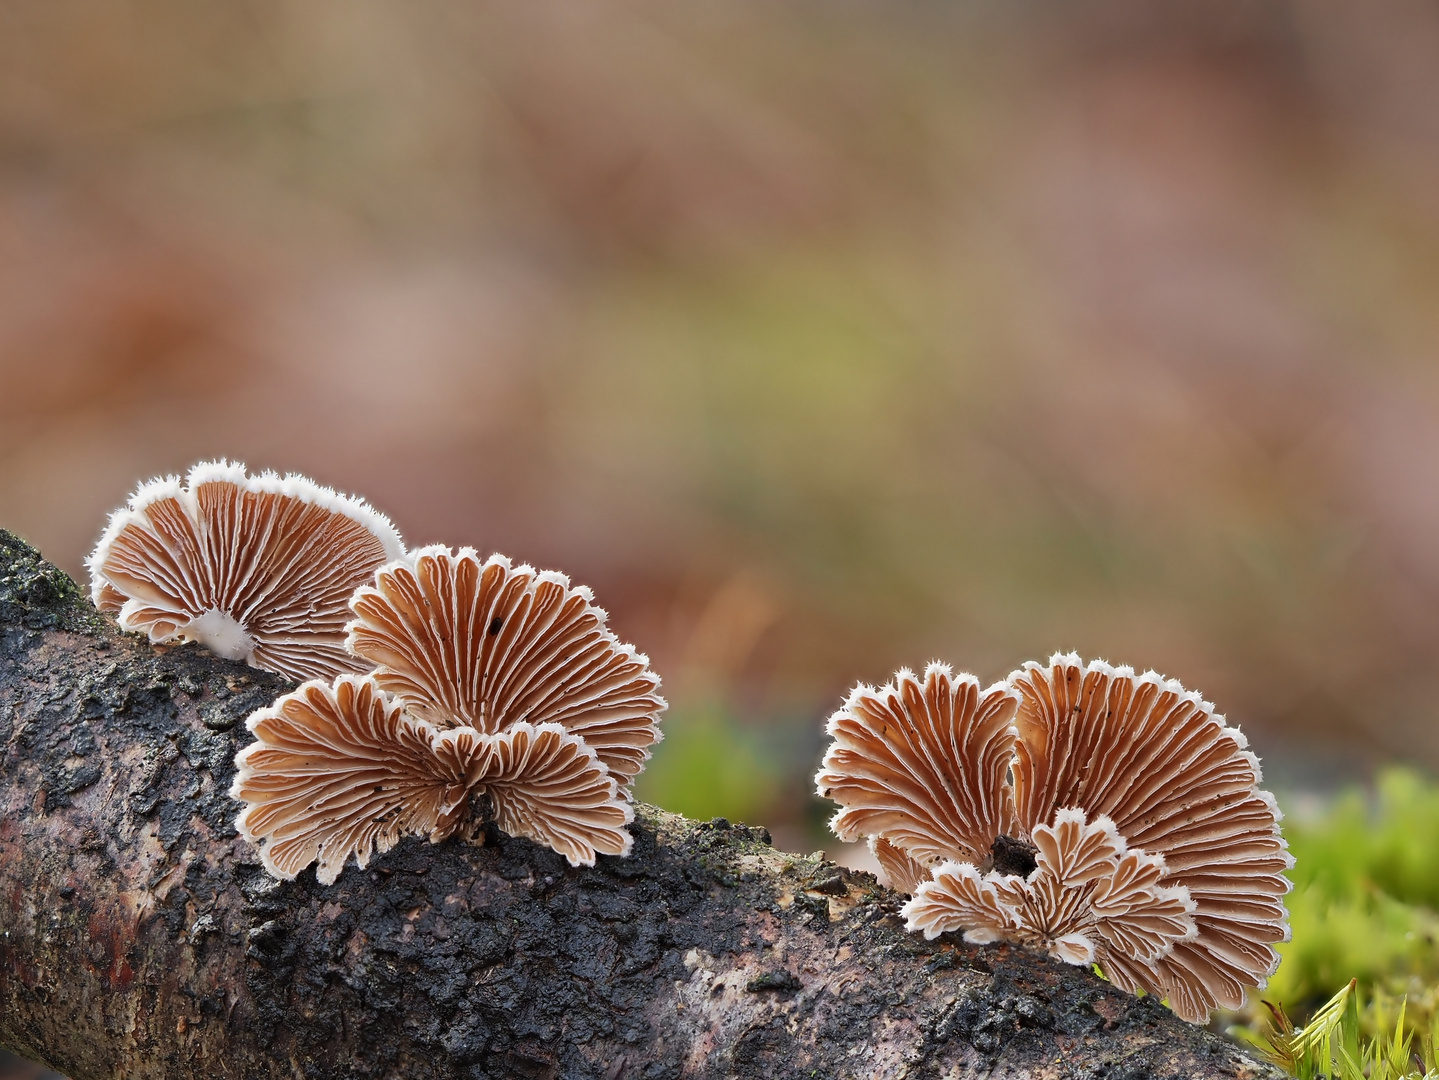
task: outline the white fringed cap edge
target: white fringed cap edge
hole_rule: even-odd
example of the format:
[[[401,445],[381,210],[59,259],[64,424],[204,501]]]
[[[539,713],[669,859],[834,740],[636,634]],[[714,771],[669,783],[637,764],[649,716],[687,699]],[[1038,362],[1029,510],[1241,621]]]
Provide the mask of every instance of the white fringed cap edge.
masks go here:
[[[584,600],[596,617],[599,628],[605,638],[621,655],[646,667],[655,680],[654,695],[658,703],[657,713],[668,709],[668,702],[657,693],[662,683],[660,675],[649,666],[649,657],[630,643],[622,642],[608,624],[608,611],[594,603],[594,594],[588,586],[572,584],[568,576],[560,571],[549,570],[541,571],[526,563],[515,566],[509,557],[497,552],[482,560],[478,550],[469,546],[453,548],[443,544],[432,544],[404,551],[376,569],[369,584],[361,586],[356,595],[363,591],[374,591],[380,577],[402,568],[413,573],[422,558],[443,556],[455,560],[472,558],[480,564],[481,571],[492,565],[497,565],[514,575],[533,574],[533,580],[527,590],[531,592],[541,583],[553,583]],[[346,624],[346,647],[350,652],[354,632],[363,625],[363,620],[356,618]],[[655,723],[656,736],[654,743],[662,741],[665,735]],[[645,760],[650,760],[650,751],[645,749]]]
[[[147,507],[162,499],[175,498],[193,520],[199,515],[195,489],[210,482],[228,482],[251,492],[283,495],[349,518],[368,529],[380,542],[388,559],[397,560],[404,558],[406,549],[392,522],[362,498],[339,493],[297,473],[278,474],[269,469],[251,477],[243,464],[223,459],[198,462],[189,471],[183,482],[175,475],[154,478],[139,485],[124,506],[112,513],[94,550],[84,562],[91,575],[91,600],[98,605],[106,580],[99,570],[116,539],[126,526],[133,523],[144,524],[140,517]]]

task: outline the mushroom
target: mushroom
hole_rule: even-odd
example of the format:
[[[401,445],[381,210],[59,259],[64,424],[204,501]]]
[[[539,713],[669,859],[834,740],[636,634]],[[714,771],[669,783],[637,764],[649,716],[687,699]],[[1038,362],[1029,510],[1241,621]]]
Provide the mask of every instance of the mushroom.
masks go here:
[[[382,564],[403,554],[403,545],[391,522],[362,500],[338,494],[299,475],[248,474],[243,466],[222,460],[196,464],[183,483],[175,475],[141,484],[123,508],[115,511],[89,559],[92,598],[99,610],[116,614],[121,628],[147,633],[152,642],[195,640],[219,655],[298,680],[360,670],[364,666],[344,650],[347,603],[355,589]]]
[[[1283,872],[1293,865],[1278,829],[1279,813],[1271,795],[1259,789],[1260,770],[1241,733],[1178,682],[1068,655],[1026,665],[1002,683],[981,692],[977,680],[934,663],[921,681],[905,670],[881,690],[860,686],[828,723],[833,742],[816,781],[821,794],[841,804],[831,826],[844,840],[866,835],[892,883],[913,896],[903,909],[909,927],[931,936],[957,929],[975,943],[1005,940],[1043,949],[1071,964],[1098,963],[1113,984],[1166,996],[1177,1015],[1202,1023],[1214,1007],[1238,1007],[1248,987],[1262,987],[1280,960],[1272,945],[1289,937],[1282,896],[1291,888]]]
[[[260,850],[270,872],[288,879],[316,860],[319,880],[329,884],[352,855],[360,866],[407,834],[480,840],[486,823],[549,846],[575,865],[593,865],[598,854],[628,855],[633,811],[626,789],[660,736],[657,723],[665,704],[646,658],[611,634],[588,589],[572,587],[562,575],[513,566],[501,555],[482,562],[473,550],[429,546],[383,566],[353,598],[348,643],[355,655],[375,667],[367,675],[307,684],[249,719],[258,741],[240,754],[233,795],[247,804],[237,826]]]
[[[1280,962],[1274,944],[1290,939],[1283,897],[1292,887],[1284,874],[1294,864],[1278,827],[1281,816],[1272,794],[1258,787],[1263,773],[1243,734],[1197,694],[1151,671],[1137,677],[1131,669],[1096,661],[1086,665],[1074,654],[1053,656],[1047,666],[1031,662],[1009,677],[1022,699],[1016,718],[1015,796],[1022,821],[1040,821],[1062,806],[1078,806],[1110,818],[1130,845],[1165,859],[1162,884],[1187,888],[1198,934],[1152,962],[1136,962],[1117,954],[1105,974],[1128,991],[1142,988],[1168,997],[1176,1014],[1202,1022],[1214,1007],[1239,1008],[1249,987],[1261,988]]]
[[[1014,802],[1007,777],[1014,738],[1011,724],[1019,696],[1002,682],[983,691],[972,675],[954,676],[946,664],[933,663],[926,669],[923,683],[905,668],[881,691],[861,684],[827,723],[828,734],[834,739],[816,781],[820,795],[842,806],[829,824],[843,840],[880,836],[923,866],[951,858],[977,863],[986,858],[995,837],[1013,832]]]
[[[868,845],[894,889],[900,892],[912,895],[919,885],[930,878],[930,868],[908,855],[903,849],[882,836],[871,836]]]
[[[1166,956],[1176,943],[1193,940],[1198,934],[1191,914],[1196,907],[1186,888],[1158,884],[1166,868],[1162,858],[1128,847],[1110,820],[1102,816],[1090,823],[1083,809],[1067,808],[1057,813],[1054,826],[1035,825],[1036,867],[1027,877],[993,871],[983,875],[972,863],[947,861],[935,869],[930,880],[920,883],[904,910],[909,928],[921,930],[929,940],[948,930],[964,930],[965,940],[976,943],[1012,940],[1043,949],[1056,958],[1072,964],[1108,963],[1112,953],[1146,962]]]
[[[444,730],[411,716],[369,676],[341,675],[331,683],[311,681],[250,716],[248,726],[258,739],[237,756],[238,772],[230,794],[247,803],[236,824],[242,835],[259,846],[264,865],[275,876],[289,880],[314,861],[320,883],[332,884],[351,855],[363,870],[372,855],[388,851],[405,834],[427,835],[434,843],[478,824],[471,809],[487,803],[500,829],[545,843],[575,863],[593,864],[596,853],[628,855],[632,839],[624,827],[633,818],[630,805],[616,798],[617,784],[583,741],[554,724],[517,724],[503,732],[488,734],[466,727]]]
[[[648,667],[648,659],[606,629],[606,611],[594,605],[589,588],[571,586],[563,574],[513,566],[499,554],[482,562],[474,550],[435,546],[419,549],[377,570],[374,586],[359,589],[350,603],[357,618],[349,624],[348,647],[374,668],[373,677],[414,715],[441,727],[469,726],[483,732],[498,732],[517,722],[558,724],[590,745],[624,790],[642,769],[660,735],[657,721],[666,704],[658,695],[659,679]]]

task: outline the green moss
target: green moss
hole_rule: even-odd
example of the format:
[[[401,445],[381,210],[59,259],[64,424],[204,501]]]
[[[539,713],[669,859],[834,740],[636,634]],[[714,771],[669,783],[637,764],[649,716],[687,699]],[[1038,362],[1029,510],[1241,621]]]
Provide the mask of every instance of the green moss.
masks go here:
[[[79,585],[63,571],[43,559],[39,552],[13,533],[0,528],[0,625],[39,629],[58,626],[76,630],[95,630],[100,622],[100,616],[90,603]]]
[[[1283,828],[1296,864],[1290,875],[1296,887],[1287,899],[1293,937],[1279,948],[1284,960],[1268,985],[1251,1003],[1245,1019],[1257,1030],[1266,1028],[1268,1012],[1260,998],[1303,1022],[1352,980],[1358,981],[1353,1008],[1358,1033],[1367,1039],[1389,1038],[1391,1047],[1396,1022],[1420,1044],[1439,1019],[1439,785],[1410,770],[1395,768],[1380,774],[1372,792],[1348,791],[1317,816],[1289,816]]]
[[[1403,1004],[1396,1011],[1380,1016],[1376,1032],[1366,1035],[1366,1008],[1355,978],[1340,989],[1302,1028],[1296,1028],[1282,1009],[1275,1007],[1267,1034],[1251,1039],[1267,1058],[1301,1080],[1439,1080],[1439,1040],[1432,1026],[1416,1031]]]

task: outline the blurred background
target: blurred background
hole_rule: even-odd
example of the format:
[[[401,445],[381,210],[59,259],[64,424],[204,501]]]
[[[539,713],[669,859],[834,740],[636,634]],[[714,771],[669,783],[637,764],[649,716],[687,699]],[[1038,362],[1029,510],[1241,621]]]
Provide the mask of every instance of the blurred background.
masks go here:
[[[811,790],[824,719],[850,686],[940,657],[989,681],[1059,648],[1161,671],[1201,690],[1249,734],[1274,784],[1302,809],[1393,761],[1439,767],[1439,9],[1428,0],[1135,2],[539,2],[526,4],[257,0],[214,6],[155,0],[108,4],[0,4],[0,521],[72,573],[138,480],[222,455],[365,495],[414,543],[467,544],[566,572],[593,587],[620,635],[651,655],[672,706],[640,795],[675,811],[767,823],[784,847],[835,850]]]

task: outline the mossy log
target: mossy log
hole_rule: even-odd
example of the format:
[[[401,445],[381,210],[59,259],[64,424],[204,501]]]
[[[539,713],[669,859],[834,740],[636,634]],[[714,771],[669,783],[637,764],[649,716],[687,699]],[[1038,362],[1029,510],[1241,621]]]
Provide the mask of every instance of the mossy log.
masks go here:
[[[12,535],[0,531],[0,1045],[82,1080],[109,1078],[539,1078],[630,1080],[688,1077],[982,1077],[1230,1078],[1278,1076],[1214,1034],[1176,1019],[1156,1000],[1131,998],[1089,973],[1015,948],[969,946],[951,937],[929,942],[902,930],[898,898],[869,875],[772,849],[766,831],[638,808],[633,856],[577,870],[536,844],[491,833],[483,847],[412,840],[325,888],[308,872],[292,883],[272,880],[232,825],[238,808],[227,793],[248,714],[289,688],[283,679],[216,658],[197,647],[155,648],[96,613],[73,581]]]

